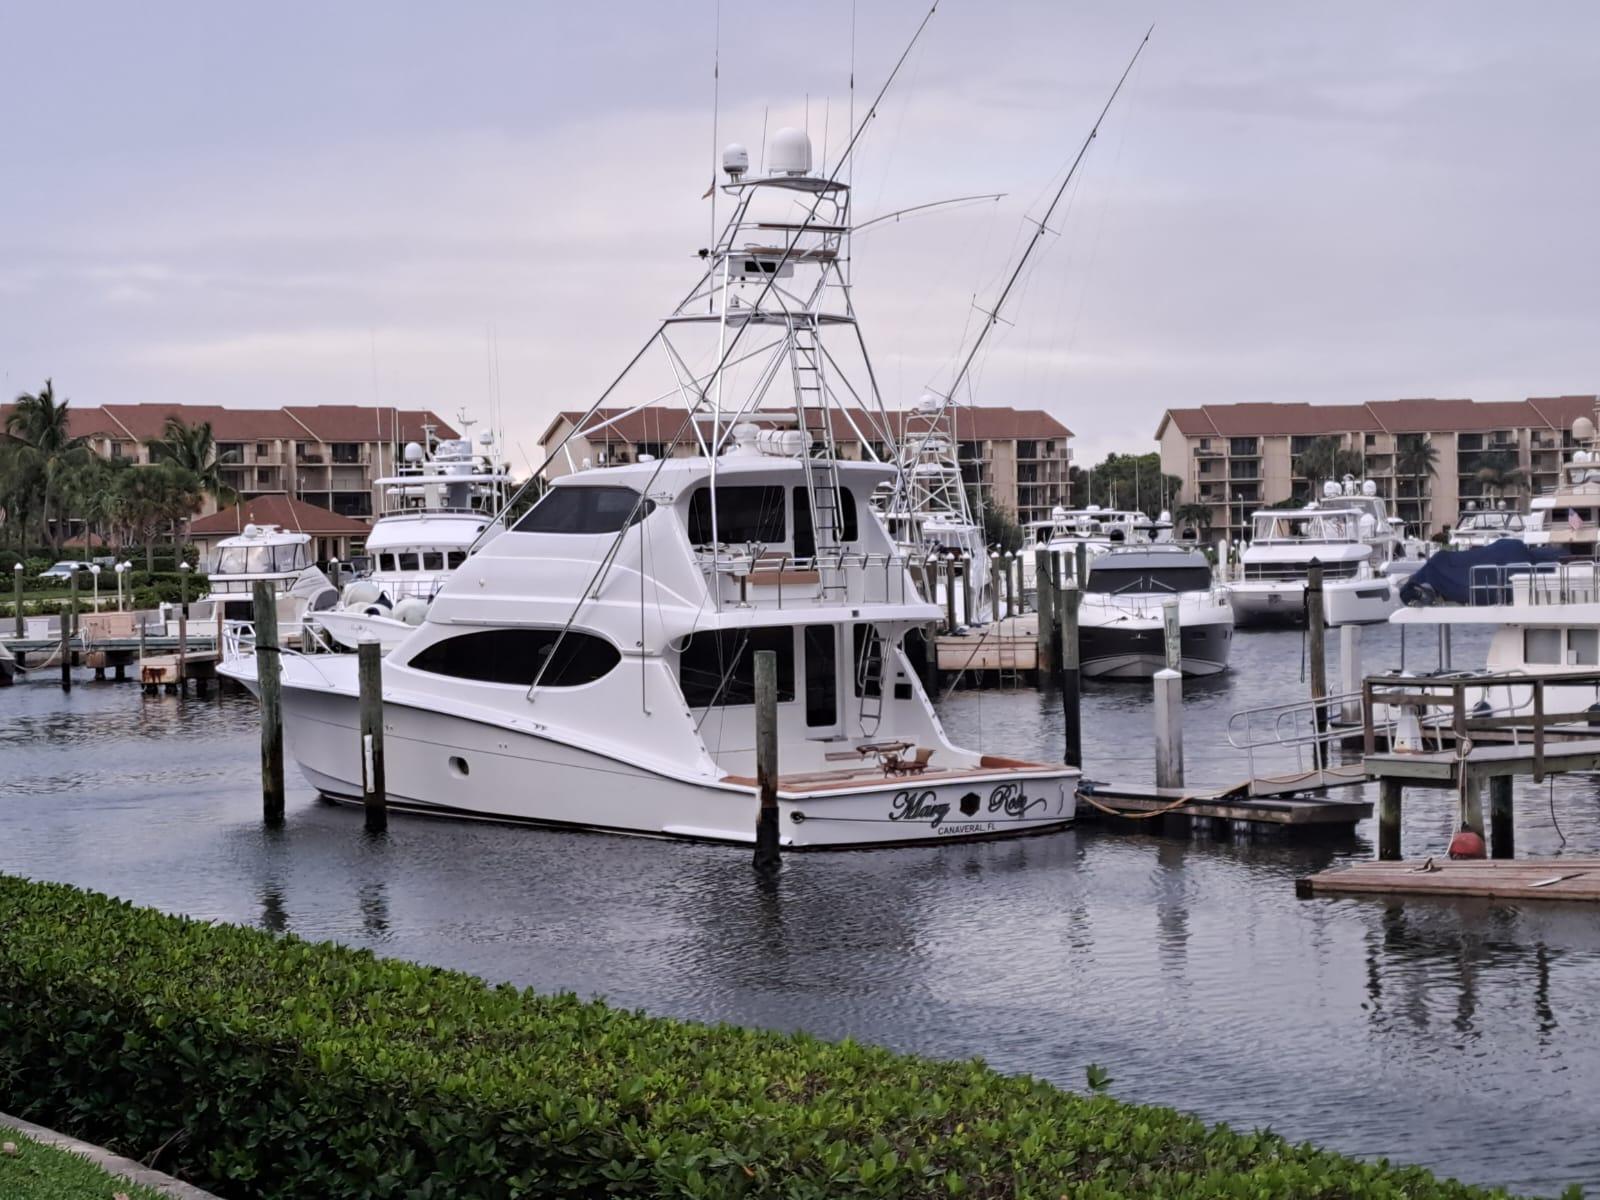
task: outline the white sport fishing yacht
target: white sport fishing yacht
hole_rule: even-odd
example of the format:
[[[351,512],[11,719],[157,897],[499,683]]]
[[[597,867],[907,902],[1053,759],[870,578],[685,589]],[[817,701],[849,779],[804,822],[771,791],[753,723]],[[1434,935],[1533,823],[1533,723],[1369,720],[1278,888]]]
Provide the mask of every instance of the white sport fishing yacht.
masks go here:
[[[1323,568],[1325,622],[1330,625],[1371,623],[1385,621],[1398,605],[1396,581],[1422,563],[1421,549],[1402,538],[1403,524],[1390,517],[1372,481],[1360,485],[1347,476],[1343,483],[1327,482],[1322,500],[1298,509],[1269,509],[1253,513],[1251,542],[1240,552],[1238,576],[1227,585],[1238,625],[1305,620],[1305,590],[1313,560]]]
[[[274,591],[280,636],[299,645],[307,615],[333,608],[338,602],[338,591],[311,558],[311,535],[266,523],[245,525],[240,534],[220,540],[207,567],[209,591],[189,607],[189,628],[206,627],[221,619],[228,622],[253,622],[255,618],[253,591],[256,581],[266,581]],[[176,632],[176,616],[168,618],[169,631]]]
[[[1173,544],[1116,547],[1091,559],[1079,609],[1081,674],[1110,679],[1147,679],[1166,667],[1164,611],[1168,600],[1176,600],[1181,634],[1181,673],[1186,676],[1212,676],[1227,669],[1234,619],[1226,588],[1213,583],[1210,562],[1202,551]]]
[[[370,571],[346,586],[338,607],[314,614],[311,623],[341,648],[355,650],[364,639],[378,640],[385,654],[421,623],[434,596],[452,572],[463,565],[472,546],[499,531],[495,523],[510,478],[501,469],[493,435],[487,429],[481,436],[483,455],[476,454],[470,434],[472,421],[462,416],[463,437],[434,441],[428,428],[424,432],[428,445],[412,442],[403,451],[405,466],[396,475],[375,480],[382,493],[384,512],[365,541]]]
[[[479,547],[443,584],[422,623],[389,652],[382,673],[389,804],[409,810],[736,843],[753,842],[757,813],[754,654],[776,654],[780,840],[793,848],[836,848],[1012,836],[1059,830],[1074,820],[1076,769],[961,748],[950,742],[900,645],[907,631],[937,619],[938,609],[917,594],[910,558],[896,547],[869,504],[876,486],[895,479],[896,465],[837,459],[830,415],[859,396],[887,442],[887,422],[856,325],[847,272],[850,225],[848,186],[813,172],[807,135],[785,128],[769,146],[770,176],[749,179],[747,151],[731,145],[722,156],[735,211],[704,260],[700,279],[573,435],[595,435],[599,404],[625,398],[628,411],[675,405],[696,454],[565,474],[513,527]],[[354,655],[281,656],[286,742],[308,780],[327,797],[356,802],[364,786]],[[237,640],[222,671],[254,687],[257,664],[246,639]]]

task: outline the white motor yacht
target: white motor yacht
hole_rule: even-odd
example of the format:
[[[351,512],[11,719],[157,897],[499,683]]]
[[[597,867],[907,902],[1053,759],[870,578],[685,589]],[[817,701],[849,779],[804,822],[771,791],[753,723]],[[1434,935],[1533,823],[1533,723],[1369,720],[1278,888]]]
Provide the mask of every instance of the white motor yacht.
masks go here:
[[[338,602],[338,592],[311,558],[310,535],[264,523],[246,525],[238,535],[220,540],[207,567],[209,591],[189,606],[189,628],[208,626],[219,621],[250,623],[255,619],[253,592],[255,582],[266,581],[275,593],[279,635],[299,645],[307,614],[332,608]],[[167,620],[169,632],[177,632],[175,615]]]
[[[314,614],[311,622],[340,647],[354,651],[363,640],[377,640],[385,653],[418,626],[445,579],[465,562],[471,546],[498,530],[495,524],[509,478],[500,468],[491,433],[483,433],[484,455],[477,454],[470,436],[471,420],[460,419],[468,437],[408,444],[404,451],[405,467],[396,475],[378,479],[385,510],[365,541],[370,571],[346,586],[337,607]]]
[[[907,631],[937,619],[939,609],[917,594],[912,559],[895,546],[869,503],[877,486],[895,481],[897,464],[841,461],[832,443],[831,413],[859,397],[886,425],[849,296],[849,187],[811,172],[811,145],[803,131],[782,129],[765,156],[773,174],[749,179],[747,152],[734,145],[723,156],[734,213],[703,262],[700,279],[601,401],[676,408],[695,454],[567,473],[512,527],[482,545],[443,583],[422,622],[387,654],[382,673],[389,804],[415,811],[738,843],[753,842],[757,816],[755,654],[775,655],[780,841],[794,848],[854,847],[1035,834],[1064,828],[1075,818],[1076,769],[953,745],[900,646]],[[285,742],[309,781],[328,798],[359,802],[364,788],[355,656],[281,655]],[[233,642],[221,671],[254,687],[258,669],[247,638]],[[597,403],[572,436],[594,436]]]
[[[1113,548],[1091,560],[1079,607],[1081,673],[1085,676],[1115,679],[1147,679],[1166,666],[1164,621],[1167,602],[1176,601],[1181,634],[1181,671],[1184,676],[1212,676],[1227,669],[1234,619],[1226,588],[1214,584],[1209,560],[1202,551],[1173,544]]]
[[[1343,483],[1327,482],[1322,500],[1298,509],[1268,509],[1252,514],[1252,540],[1239,554],[1238,576],[1227,585],[1238,625],[1305,620],[1305,590],[1313,560],[1322,565],[1325,624],[1334,625],[1382,622],[1396,609],[1398,580],[1422,563],[1422,552],[1402,537],[1403,526],[1391,517],[1371,482],[1358,486],[1348,476]]]
[[[1450,533],[1449,548],[1459,550],[1481,546],[1505,538],[1525,539],[1527,524],[1523,514],[1507,509],[1503,503],[1497,508],[1479,508],[1476,503],[1470,501]]]

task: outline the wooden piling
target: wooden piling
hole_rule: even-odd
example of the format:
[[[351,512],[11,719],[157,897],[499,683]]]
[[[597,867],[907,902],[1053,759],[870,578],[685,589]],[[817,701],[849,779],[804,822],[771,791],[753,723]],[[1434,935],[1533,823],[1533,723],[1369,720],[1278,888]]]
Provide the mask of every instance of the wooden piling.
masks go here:
[[[777,796],[779,774],[777,706],[777,663],[774,651],[756,651],[754,658],[756,776],[760,798],[753,865],[758,872],[773,872],[780,866],[779,819]]]
[[[1384,777],[1379,780],[1378,825],[1378,858],[1382,861],[1398,861],[1401,857],[1401,823],[1403,784],[1399,778]]]
[[[1309,665],[1310,688],[1316,737],[1312,747],[1314,765],[1319,768],[1327,765],[1328,749],[1323,739],[1328,726],[1324,606],[1323,583],[1323,567],[1317,559],[1312,559],[1309,566],[1305,597],[1305,612]]]
[[[258,580],[253,585],[255,649],[261,716],[261,756],[264,820],[269,826],[283,824],[285,807],[281,697],[281,675],[280,646],[273,590],[268,581]]]
[[[1182,673],[1182,656],[1181,623],[1178,598],[1169,597],[1163,600],[1163,625],[1166,669]]]
[[[358,645],[358,668],[363,794],[366,830],[370,833],[383,833],[387,826],[387,813],[382,683],[382,651],[380,643],[374,639],[363,639]]]
[[[1341,709],[1341,721],[1348,726],[1354,726],[1362,720],[1359,695],[1362,690],[1363,671],[1362,658],[1362,626],[1347,624],[1340,627],[1340,690],[1344,697]]]
[[[1157,672],[1154,677],[1154,727],[1156,782],[1158,788],[1182,788],[1184,784],[1183,744],[1182,735],[1182,678],[1180,672],[1169,668]]]
[[[1498,859],[1515,858],[1513,807],[1512,801],[1514,780],[1511,775],[1490,776],[1489,783],[1489,811],[1491,842],[1491,857]]]
[[[64,692],[70,692],[72,684],[71,670],[72,666],[72,647],[75,630],[78,605],[78,572],[74,569],[69,577],[70,609],[61,615],[60,663],[61,687]]]
[[[1082,746],[1080,678],[1079,614],[1080,588],[1076,582],[1064,584],[1060,594],[1061,637],[1059,659],[1065,734],[1064,758],[1067,766],[1082,768]]]
[[[963,606],[963,614],[966,627],[971,628],[976,622],[976,582],[974,576],[974,560],[971,554],[963,553],[960,560],[960,571],[962,580]]]
[[[186,562],[179,565],[180,583],[180,597],[177,660],[177,685],[179,694],[184,695],[187,691],[187,631],[189,566]]]
[[[23,586],[24,582],[24,565],[19,561],[14,566],[13,572],[14,584],[15,618],[14,630],[16,638],[21,639],[26,636],[24,612]]]
[[[1483,803],[1483,779],[1477,775],[1463,771],[1461,787],[1461,809],[1460,814],[1461,824],[1487,842]]]
[[[1021,611],[1018,601],[1018,591],[1015,578],[1015,555],[1008,552],[1004,557],[1003,562],[1008,615],[1018,615]]]
[[[1054,656],[1056,599],[1053,578],[1050,567],[1050,552],[1041,545],[1035,550],[1036,610],[1038,615],[1036,635],[1036,666],[1041,680],[1055,673],[1057,669]]]
[[[1003,609],[1003,594],[1001,581],[1000,554],[997,550],[990,554],[990,578],[991,616],[992,620],[997,622],[1006,615]]]
[[[957,612],[956,581],[957,575],[955,554],[947,554],[945,558],[946,624],[946,632],[953,633],[958,629]]]

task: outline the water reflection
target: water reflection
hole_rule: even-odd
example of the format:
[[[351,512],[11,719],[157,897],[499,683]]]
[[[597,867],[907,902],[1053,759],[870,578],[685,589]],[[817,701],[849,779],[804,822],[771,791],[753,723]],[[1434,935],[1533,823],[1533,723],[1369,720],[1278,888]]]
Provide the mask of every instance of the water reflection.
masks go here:
[[[1061,836],[992,845],[790,857],[774,879],[754,875],[748,851],[394,817],[386,836],[365,837],[360,810],[336,808],[294,791],[282,830],[261,829],[253,705],[244,698],[184,702],[106,683],[73,689],[21,686],[0,696],[0,870],[64,879],[177,911],[356,944],[546,990],[568,989],[659,1012],[848,1036],[943,1056],[981,1055],[994,1065],[1080,1087],[1087,1062],[1109,1067],[1119,1096],[1171,1104],[1240,1125],[1260,1124],[1356,1153],[1430,1163],[1470,1179],[1551,1194],[1572,1181],[1600,1182],[1600,1152],[1591,1133],[1600,1115],[1600,929],[1587,910],[1474,902],[1297,901],[1294,877],[1373,850],[1368,826],[1340,845],[1202,836],[1191,842],[1082,829]],[[1186,744],[1190,782],[1222,782],[1242,774],[1224,736],[1229,712],[1297,695],[1298,634],[1241,635],[1231,677],[1186,689]],[[984,749],[1056,756],[1062,743],[1059,698],[1047,693],[957,693],[942,710],[953,737]],[[1144,687],[1090,684],[1083,715],[1091,775],[1150,779],[1148,696]],[[1574,852],[1600,848],[1600,783],[1579,777],[1516,791],[1519,850],[1544,854],[1563,849],[1551,811]],[[1406,802],[1406,849],[1439,851],[1450,832],[1452,806],[1443,794]],[[1367,663],[1377,668],[1396,648],[1381,629],[1366,636]],[[1458,662],[1482,649],[1458,638]]]

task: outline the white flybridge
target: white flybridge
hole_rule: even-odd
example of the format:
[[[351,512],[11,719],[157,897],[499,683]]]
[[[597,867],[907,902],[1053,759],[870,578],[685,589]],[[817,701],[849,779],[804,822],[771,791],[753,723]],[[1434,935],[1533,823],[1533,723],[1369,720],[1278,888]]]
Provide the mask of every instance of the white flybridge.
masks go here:
[[[188,619],[191,628],[208,626],[219,620],[231,622],[254,622],[253,588],[257,582],[267,582],[274,595],[279,630],[286,640],[300,643],[304,623],[313,613],[333,607],[338,601],[338,592],[312,559],[310,535],[265,523],[246,524],[239,534],[220,540],[210,561],[206,565],[209,591],[189,606]],[[169,628],[176,624],[175,616],[168,621]]]
[[[1074,820],[1076,769],[967,750],[951,744],[900,645],[906,632],[939,616],[913,584],[914,558],[895,545],[869,504],[875,488],[898,478],[896,465],[838,460],[832,424],[865,413],[861,444],[891,439],[852,307],[848,273],[849,188],[813,170],[807,135],[785,128],[769,146],[770,175],[750,179],[748,153],[734,145],[723,156],[734,213],[705,259],[700,280],[572,433],[580,438],[601,432],[600,404],[624,398],[627,412],[676,406],[682,421],[663,458],[564,474],[513,527],[480,546],[442,586],[422,622],[389,652],[382,672],[389,803],[410,810],[729,842],[756,840],[754,653],[770,649],[777,658],[780,840],[793,847],[849,847],[1010,836],[1059,830]],[[330,798],[357,801],[363,793],[355,657],[283,655],[282,700],[287,741],[309,782]],[[241,640],[223,672],[254,685],[255,657]]]
[[[424,426],[425,444],[413,442],[404,447],[404,466],[395,475],[378,479],[384,511],[365,542],[371,566],[367,574],[346,585],[338,607],[315,614],[309,621],[341,647],[354,651],[362,640],[376,639],[387,653],[421,623],[432,600],[451,573],[462,565],[474,544],[500,531],[496,515],[503,506],[510,477],[502,468],[495,436],[486,429],[480,437],[482,454],[475,450],[471,435],[472,419],[460,416],[464,437],[435,440],[430,427]]]

